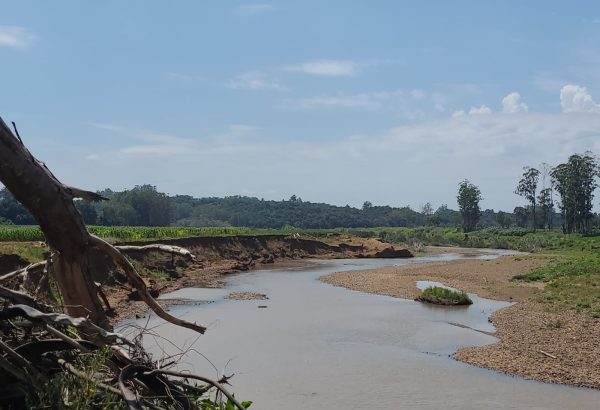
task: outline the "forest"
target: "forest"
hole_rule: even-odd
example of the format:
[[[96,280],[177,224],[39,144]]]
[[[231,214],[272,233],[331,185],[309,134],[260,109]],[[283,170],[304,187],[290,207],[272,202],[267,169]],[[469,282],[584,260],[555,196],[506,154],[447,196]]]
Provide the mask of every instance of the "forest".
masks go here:
[[[304,201],[295,195],[286,200],[277,201],[241,196],[196,198],[186,195],[169,196],[150,185],[142,185],[118,193],[108,189],[98,192],[110,200],[96,203],[76,200],[76,205],[87,224],[106,226],[178,226],[201,227],[243,226],[255,228],[282,228],[287,226],[308,229],[315,228],[320,229],[387,226],[396,227],[437,226],[450,227],[461,226],[461,213],[442,205],[435,209],[427,202],[419,211],[407,207],[376,206],[367,201],[359,208]],[[0,224],[11,225],[36,225],[35,218],[3,187],[0,191]],[[482,211],[478,223],[480,227],[503,226],[527,226],[528,210],[518,206],[513,212],[496,212],[490,209]]]

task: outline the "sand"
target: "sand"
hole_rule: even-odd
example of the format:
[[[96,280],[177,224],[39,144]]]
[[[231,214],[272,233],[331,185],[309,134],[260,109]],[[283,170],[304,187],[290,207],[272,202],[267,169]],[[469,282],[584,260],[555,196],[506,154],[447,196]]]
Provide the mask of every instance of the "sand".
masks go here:
[[[463,348],[452,356],[462,362],[535,380],[596,388],[600,388],[600,320],[594,319],[583,313],[569,312],[549,312],[545,304],[537,301],[534,296],[544,284],[510,281],[514,275],[523,273],[547,263],[547,258],[532,256],[507,256],[492,260],[463,260],[440,263],[429,263],[360,271],[340,272],[321,277],[321,281],[355,290],[397,297],[414,299],[419,293],[415,282],[419,280],[431,280],[490,299],[519,302],[494,314],[491,319],[496,328],[497,343],[486,346]],[[437,249],[432,253],[456,252],[456,249]]]

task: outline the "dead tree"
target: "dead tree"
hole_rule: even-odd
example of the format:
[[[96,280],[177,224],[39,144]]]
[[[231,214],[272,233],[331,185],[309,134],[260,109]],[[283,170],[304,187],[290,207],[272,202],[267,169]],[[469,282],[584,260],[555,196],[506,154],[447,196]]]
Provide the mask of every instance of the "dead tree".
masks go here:
[[[87,317],[102,328],[109,328],[109,322],[98,296],[96,287],[91,275],[90,254],[94,248],[113,258],[117,266],[121,267],[140,296],[157,315],[172,323],[203,333],[205,328],[199,325],[178,319],[165,312],[150,295],[144,282],[133,266],[116,248],[88,232],[81,216],[74,205],[73,198],[95,201],[106,199],[95,193],[65,185],[58,180],[43,163],[35,158],[24,145],[16,129],[14,134],[0,117],[0,182],[33,214],[40,226],[52,253],[52,264],[54,277],[62,297],[62,304],[70,315],[76,317]],[[180,249],[179,254],[190,253]]]

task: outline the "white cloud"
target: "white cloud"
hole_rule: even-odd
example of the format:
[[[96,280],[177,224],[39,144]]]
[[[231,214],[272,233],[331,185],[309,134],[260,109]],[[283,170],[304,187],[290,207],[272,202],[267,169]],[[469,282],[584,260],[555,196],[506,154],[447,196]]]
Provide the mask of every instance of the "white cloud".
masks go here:
[[[511,113],[528,112],[528,107],[526,103],[520,101],[521,95],[517,92],[512,92],[506,96],[502,99],[503,113]]]
[[[465,115],[465,111],[463,110],[453,111],[452,117],[455,118],[461,117]]]
[[[87,160],[94,161],[98,160],[101,158],[96,154],[92,154],[94,153],[90,154],[85,157]]]
[[[4,26],[0,25],[0,46],[4,46],[22,49],[26,49],[34,42],[35,36],[25,28],[16,26]]]
[[[336,60],[315,60],[317,61],[306,62],[301,64],[284,67],[287,71],[298,72],[311,75],[330,76],[353,76],[357,74],[360,64],[352,61]]]
[[[116,153],[100,153],[102,160],[92,165],[81,156],[81,164],[66,163],[60,158],[48,158],[49,167],[59,175],[69,175],[71,184],[87,186],[92,189],[150,183],[167,192],[207,196],[239,194],[245,189],[265,198],[280,199],[295,193],[307,200],[359,205],[366,200],[393,205],[429,202],[436,204],[445,203],[455,208],[457,183],[467,177],[481,188],[485,200],[481,206],[511,211],[521,200],[512,193],[524,166],[535,166],[542,162],[553,164],[565,161],[571,153],[599,149],[600,121],[595,113],[579,113],[576,121],[566,115],[531,113],[525,116],[496,113],[412,124],[369,135],[356,135],[341,139],[315,138],[305,141],[283,138],[269,141],[257,139],[254,127],[230,126],[222,134],[239,134],[230,138],[194,138],[190,144],[179,143],[161,144],[151,142],[129,146]],[[148,168],[148,157],[169,157],[162,161],[154,161]],[[397,189],[380,190],[380,186],[401,187]],[[144,135],[164,135],[147,131]],[[377,184],[373,184],[373,175],[377,176]],[[186,139],[176,136],[174,141]],[[412,178],[416,171],[420,178]],[[81,169],[74,173],[75,165]],[[214,170],[219,170],[217,179]],[[82,149],[88,149],[82,142]]]
[[[265,74],[258,72],[248,72],[238,75],[227,83],[228,88],[236,89],[257,90],[263,90],[268,89],[279,90],[286,89],[278,81],[267,78]]]
[[[595,103],[591,95],[587,91],[585,87],[569,84],[561,88],[560,95],[560,99],[562,111],[567,113],[570,112],[600,112],[600,104]]]
[[[469,111],[469,115],[487,115],[492,113],[492,110],[488,107],[483,104],[479,107],[472,107]]]

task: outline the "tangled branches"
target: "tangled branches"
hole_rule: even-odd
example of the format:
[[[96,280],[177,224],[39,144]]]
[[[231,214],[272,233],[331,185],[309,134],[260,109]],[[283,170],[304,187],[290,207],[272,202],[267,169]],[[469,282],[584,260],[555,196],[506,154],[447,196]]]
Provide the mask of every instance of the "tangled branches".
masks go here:
[[[161,409],[165,408],[190,409],[208,408],[209,403],[216,409],[222,407],[243,410],[250,404],[238,401],[219,381],[162,367],[142,347],[142,333],[131,341],[120,334],[106,331],[85,318],[75,318],[59,313],[44,313],[30,306],[5,301],[0,313],[0,370],[0,408],[26,408],[46,406],[53,408],[98,408]],[[219,403],[209,398],[212,392],[224,399]]]

